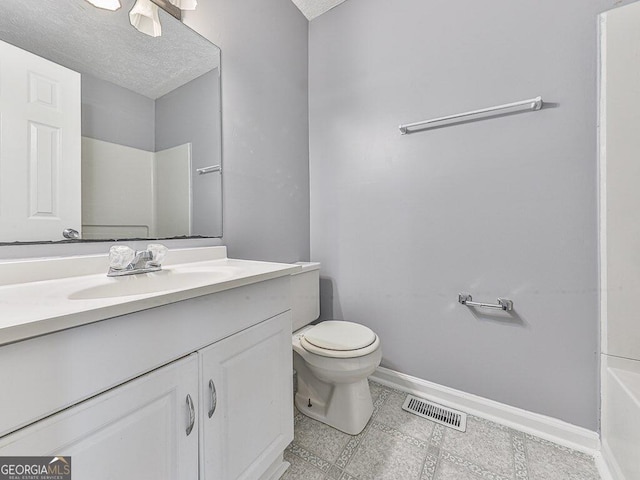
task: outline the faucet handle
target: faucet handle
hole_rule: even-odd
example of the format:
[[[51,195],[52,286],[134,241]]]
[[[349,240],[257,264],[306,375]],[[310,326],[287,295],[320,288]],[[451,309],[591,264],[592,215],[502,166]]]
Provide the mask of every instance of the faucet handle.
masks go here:
[[[135,256],[135,251],[128,246],[120,245],[115,245],[110,248],[109,253],[109,264],[111,269],[121,270],[126,269],[130,265],[133,260]]]
[[[151,253],[152,257],[150,261],[153,265],[160,266],[166,255],[168,251],[167,247],[161,244],[147,244],[147,250]]]

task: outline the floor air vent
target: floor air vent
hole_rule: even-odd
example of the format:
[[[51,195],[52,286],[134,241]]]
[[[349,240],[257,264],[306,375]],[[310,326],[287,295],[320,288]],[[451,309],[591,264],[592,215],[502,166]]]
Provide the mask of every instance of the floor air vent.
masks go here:
[[[402,407],[405,410],[435,422],[463,432],[466,430],[466,420],[467,414],[437,404],[426,400],[415,397],[412,395],[408,395]]]

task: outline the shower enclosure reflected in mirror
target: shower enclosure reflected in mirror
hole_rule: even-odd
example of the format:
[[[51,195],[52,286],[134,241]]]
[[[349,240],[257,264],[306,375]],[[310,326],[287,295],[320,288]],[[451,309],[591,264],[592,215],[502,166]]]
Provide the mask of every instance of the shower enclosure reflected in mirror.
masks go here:
[[[63,241],[63,229],[78,229],[83,240],[106,240],[131,238],[218,237],[222,236],[220,61],[220,49],[161,9],[162,36],[154,38],[140,33],[131,26],[128,16],[135,0],[121,0],[122,8],[114,12],[96,8],[84,0],[1,0],[0,5],[0,41],[8,43],[0,51],[0,110],[3,139],[12,138],[0,145],[0,242]],[[55,76],[56,68],[80,76],[76,90],[81,110],[73,108],[73,92],[68,110],[77,117],[77,130],[56,124],[55,115],[63,110],[67,86]],[[78,151],[78,167],[62,167]],[[24,98],[22,105],[7,99]],[[72,211],[67,221],[64,204]],[[53,65],[26,52],[58,64]],[[74,146],[66,147],[70,136]]]

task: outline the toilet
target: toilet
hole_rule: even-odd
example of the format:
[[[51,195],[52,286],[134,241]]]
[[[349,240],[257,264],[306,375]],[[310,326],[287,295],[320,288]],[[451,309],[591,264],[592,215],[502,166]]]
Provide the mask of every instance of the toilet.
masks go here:
[[[380,363],[382,355],[379,337],[369,328],[353,322],[329,320],[315,325],[309,324],[319,317],[319,263],[297,263],[303,268],[291,276],[292,287],[293,349],[293,365],[297,375],[297,390],[295,396],[295,405],[301,413],[351,435],[357,435],[364,429],[373,412],[373,407],[367,377],[373,373]]]

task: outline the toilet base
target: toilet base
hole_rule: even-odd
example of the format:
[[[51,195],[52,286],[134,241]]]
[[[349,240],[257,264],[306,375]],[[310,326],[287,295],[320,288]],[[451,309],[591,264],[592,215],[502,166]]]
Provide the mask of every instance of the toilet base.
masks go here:
[[[373,412],[373,405],[367,378],[353,383],[328,385],[314,378],[313,381],[315,389],[320,386],[315,382],[323,383],[320,389],[329,394],[322,397],[329,399],[324,402],[313,392],[314,388],[304,382],[298,371],[298,391],[295,396],[295,405],[300,412],[312,418],[351,435],[357,435],[364,429]]]

